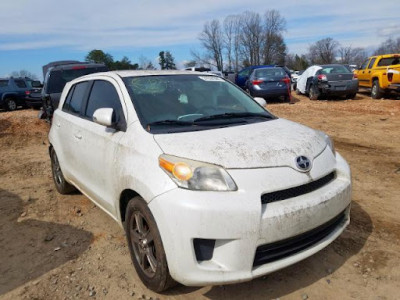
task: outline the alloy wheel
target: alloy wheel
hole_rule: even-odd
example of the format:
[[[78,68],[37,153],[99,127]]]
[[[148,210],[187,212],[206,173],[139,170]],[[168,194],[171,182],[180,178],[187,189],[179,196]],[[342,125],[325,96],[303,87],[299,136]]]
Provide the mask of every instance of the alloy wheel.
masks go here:
[[[154,277],[157,269],[158,264],[156,248],[155,247],[153,235],[147,222],[144,216],[138,211],[136,211],[132,214],[131,227],[129,230],[130,237],[134,252],[136,260],[144,273],[150,278]]]

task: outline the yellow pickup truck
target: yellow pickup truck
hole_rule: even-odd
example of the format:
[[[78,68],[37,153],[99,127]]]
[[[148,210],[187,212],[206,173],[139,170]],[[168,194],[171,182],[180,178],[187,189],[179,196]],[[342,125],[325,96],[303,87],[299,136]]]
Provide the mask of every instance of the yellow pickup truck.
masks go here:
[[[380,99],[387,93],[394,91],[400,93],[400,54],[386,54],[388,55],[373,56],[367,59],[358,70],[355,71],[358,77],[360,88],[371,88],[371,97],[374,99]]]

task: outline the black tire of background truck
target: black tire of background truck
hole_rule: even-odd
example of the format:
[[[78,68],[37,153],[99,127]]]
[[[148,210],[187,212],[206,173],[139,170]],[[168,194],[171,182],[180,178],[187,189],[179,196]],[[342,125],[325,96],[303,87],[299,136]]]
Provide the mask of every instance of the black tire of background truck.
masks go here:
[[[371,95],[372,99],[380,99],[384,96],[382,95],[384,94],[379,85],[379,81],[374,79],[371,91]]]

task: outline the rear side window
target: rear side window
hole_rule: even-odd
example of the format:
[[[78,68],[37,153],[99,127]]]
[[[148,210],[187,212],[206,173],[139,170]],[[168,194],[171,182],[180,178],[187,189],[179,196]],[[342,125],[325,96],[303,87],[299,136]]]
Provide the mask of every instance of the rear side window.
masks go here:
[[[387,66],[400,64],[400,57],[390,57],[388,58],[383,58],[378,62],[377,66]]]
[[[24,81],[22,80],[15,80],[15,85],[16,83],[17,87],[21,88],[25,88],[27,87]]]
[[[88,101],[87,108],[85,114],[85,116],[91,119],[93,118],[93,114],[97,109],[102,108],[112,108],[114,111],[116,119],[115,122],[123,122],[125,118],[124,117],[122,108],[119,96],[114,86],[110,82],[101,80],[96,80],[93,85]]]
[[[7,87],[8,85],[8,80],[0,80],[0,87]]]
[[[74,89],[70,99],[68,107],[68,111],[75,114],[79,114],[81,109],[82,104],[85,99],[85,97],[89,82],[85,81],[86,82],[82,82],[75,84]]]

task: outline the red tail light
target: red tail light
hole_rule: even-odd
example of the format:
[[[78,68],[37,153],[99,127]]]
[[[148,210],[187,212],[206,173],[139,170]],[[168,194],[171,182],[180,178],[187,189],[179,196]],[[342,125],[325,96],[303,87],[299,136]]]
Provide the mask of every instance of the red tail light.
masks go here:
[[[323,81],[327,81],[327,78],[325,74],[321,74],[319,75],[318,76],[318,80]]]
[[[289,77],[285,76],[287,77],[285,77],[282,79],[280,80],[286,84],[290,84],[291,81]]]
[[[353,74],[353,79],[357,79],[358,78],[358,74],[354,73]]]
[[[258,85],[262,83],[264,81],[262,80],[253,80],[252,83],[254,85]]]
[[[389,83],[390,82],[392,82],[393,78],[393,73],[391,72],[390,71],[387,75]]]
[[[30,95],[31,93],[31,91],[27,91],[29,90],[25,91],[25,95]]]

